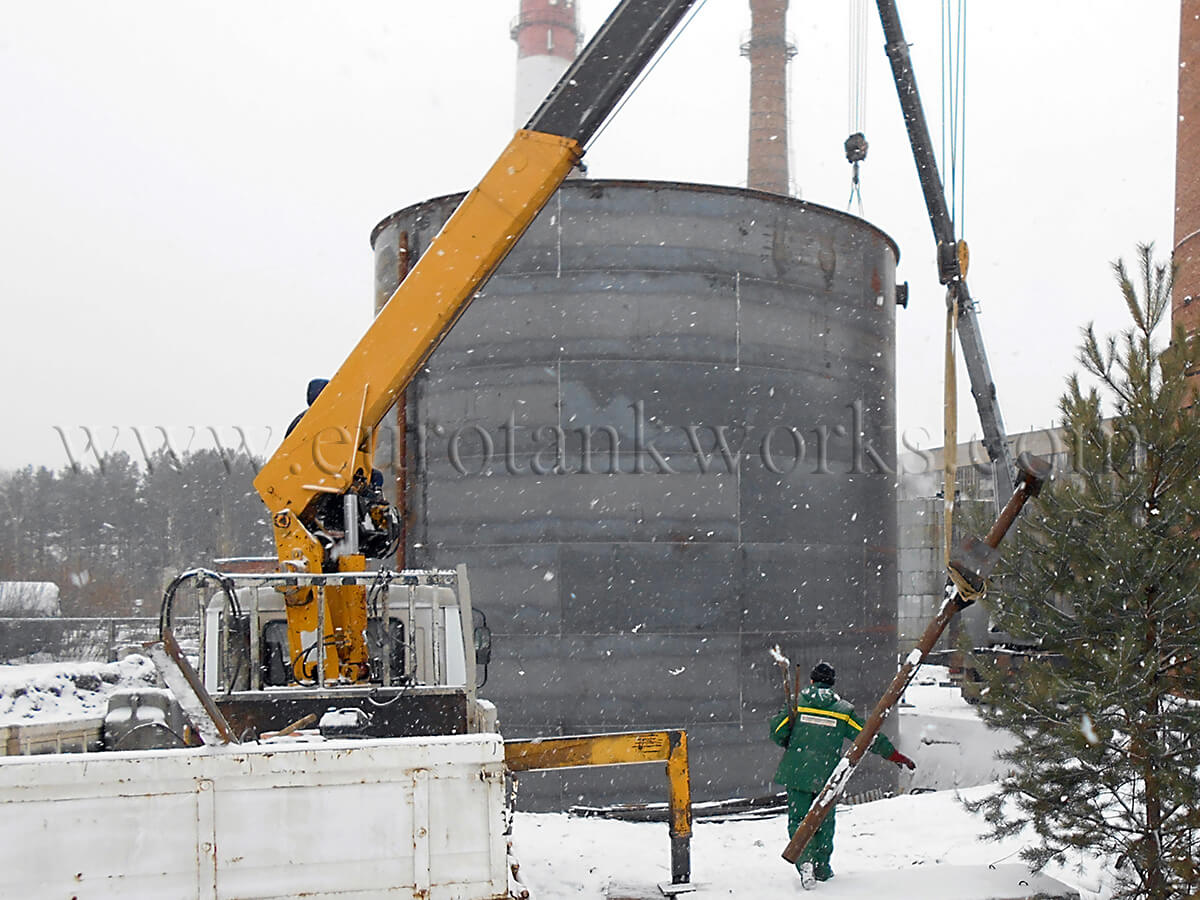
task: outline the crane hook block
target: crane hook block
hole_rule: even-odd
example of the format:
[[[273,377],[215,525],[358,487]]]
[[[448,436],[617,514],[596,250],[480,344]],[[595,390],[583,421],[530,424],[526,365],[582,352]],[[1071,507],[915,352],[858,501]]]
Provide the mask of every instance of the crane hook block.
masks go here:
[[[847,161],[851,163],[858,163],[866,159],[868,148],[868,143],[863,133],[857,132],[847,138],[844,144]]]

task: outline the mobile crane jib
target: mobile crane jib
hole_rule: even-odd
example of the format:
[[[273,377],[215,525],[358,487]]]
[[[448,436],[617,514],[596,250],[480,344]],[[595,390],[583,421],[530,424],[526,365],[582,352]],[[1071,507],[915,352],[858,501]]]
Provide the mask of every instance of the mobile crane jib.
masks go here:
[[[280,569],[311,573],[364,571],[366,555],[387,556],[399,531],[395,514],[372,475],[373,431],[424,363],[580,159],[587,144],[692,5],[695,0],[622,0],[538,109],[462,203],[390,299],[331,380],[261,470],[253,483],[271,512]],[[366,589],[356,584],[326,588],[327,617],[310,586],[285,589],[292,676],[302,683],[316,679],[316,658],[324,657],[324,681],[366,682],[371,676],[366,638]]]

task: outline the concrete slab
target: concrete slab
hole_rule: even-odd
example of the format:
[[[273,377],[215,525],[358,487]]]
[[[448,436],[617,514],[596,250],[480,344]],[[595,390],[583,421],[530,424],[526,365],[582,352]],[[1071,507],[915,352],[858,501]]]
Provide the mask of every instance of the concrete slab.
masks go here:
[[[1078,891],[1049,876],[1031,873],[1021,864],[1006,864],[992,867],[984,865],[936,865],[914,866],[899,870],[840,874],[828,882],[818,883],[812,892],[803,891],[797,878],[795,886],[796,895],[821,900],[859,900],[864,897],[885,897],[891,900],[1081,900]],[[663,894],[656,886],[613,882],[605,893],[606,900],[662,900]],[[719,896],[716,892],[708,892],[703,884],[696,884],[696,891],[682,896],[699,900]]]
[[[604,893],[605,900],[663,900],[664,895],[655,884],[642,884],[614,882],[609,884]],[[701,896],[696,894],[686,896]]]
[[[665,897],[691,898],[696,896],[697,886],[691,883],[683,884],[673,884],[669,882],[659,882],[657,886],[625,882],[610,882],[605,891],[605,900],[661,900]]]

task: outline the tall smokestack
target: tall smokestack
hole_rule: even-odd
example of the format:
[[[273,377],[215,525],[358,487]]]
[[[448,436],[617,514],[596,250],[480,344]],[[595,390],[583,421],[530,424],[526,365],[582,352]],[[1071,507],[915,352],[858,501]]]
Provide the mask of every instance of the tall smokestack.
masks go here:
[[[789,0],[750,0],[751,18],[750,38],[742,47],[742,54],[748,58],[751,66],[751,85],[747,187],[786,195],[790,193],[788,138],[787,82],[787,63],[796,53],[796,48],[786,40],[786,16]]]
[[[580,38],[576,4],[576,0],[521,0],[520,11],[511,28],[511,36],[518,46],[515,112],[515,128],[522,128],[576,56]]]
[[[1182,0],[1180,26],[1174,240],[1173,261],[1177,268],[1173,298],[1172,327],[1182,325],[1189,335],[1195,335],[1200,328],[1200,0]]]

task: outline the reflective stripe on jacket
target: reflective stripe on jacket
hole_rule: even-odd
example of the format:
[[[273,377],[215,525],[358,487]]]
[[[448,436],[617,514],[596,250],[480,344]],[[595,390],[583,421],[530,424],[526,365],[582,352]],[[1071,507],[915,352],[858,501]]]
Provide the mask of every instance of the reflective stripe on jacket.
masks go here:
[[[786,709],[770,719],[771,740],[786,749],[774,777],[774,782],[788,788],[819,793],[841,756],[843,741],[855,739],[862,728],[862,722],[851,704],[838,696],[831,688],[811,684],[799,694],[797,712],[794,719]],[[894,745],[880,733],[871,744],[870,751],[885,758],[894,753]]]

